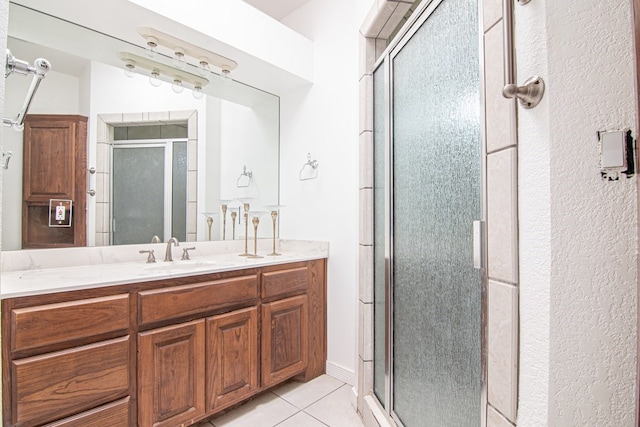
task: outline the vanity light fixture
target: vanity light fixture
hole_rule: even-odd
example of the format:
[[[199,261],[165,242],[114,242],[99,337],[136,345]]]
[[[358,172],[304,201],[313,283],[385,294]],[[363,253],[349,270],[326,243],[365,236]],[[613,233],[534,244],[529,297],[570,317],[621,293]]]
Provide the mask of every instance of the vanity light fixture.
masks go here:
[[[138,27],[138,32],[145,40],[150,50],[155,50],[159,45],[169,49],[173,52],[173,62],[176,67],[180,68],[184,68],[187,62],[186,57],[193,58],[195,64],[198,68],[198,73],[204,77],[210,72],[210,64],[219,68],[221,77],[227,81],[231,79],[230,72],[238,66],[237,62],[211,51],[207,50],[175,37],[150,27]]]
[[[203,87],[210,82],[205,78],[170,66],[147,58],[138,56],[127,52],[121,52],[117,55],[125,64],[126,72],[132,72],[139,69],[145,70],[149,72],[149,81],[152,86],[157,87],[161,85],[162,81],[161,76],[165,76],[172,83],[173,92],[180,93],[184,90],[184,84],[187,83],[193,87],[193,97],[200,100],[203,96]]]
[[[157,46],[158,46],[156,37],[149,36],[147,37],[146,38],[146,42],[148,49],[146,50],[147,54],[150,58],[155,58],[157,51]]]
[[[133,78],[135,74],[135,65],[132,60],[129,60],[125,61],[125,75],[130,78]]]

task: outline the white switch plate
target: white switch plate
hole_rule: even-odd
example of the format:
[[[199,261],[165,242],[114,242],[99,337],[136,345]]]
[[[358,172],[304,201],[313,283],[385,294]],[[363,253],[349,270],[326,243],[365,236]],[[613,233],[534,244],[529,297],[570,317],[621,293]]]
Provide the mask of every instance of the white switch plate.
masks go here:
[[[625,135],[624,131],[614,131],[610,132],[600,132],[601,154],[601,167],[603,170],[609,170],[626,169],[625,142]]]

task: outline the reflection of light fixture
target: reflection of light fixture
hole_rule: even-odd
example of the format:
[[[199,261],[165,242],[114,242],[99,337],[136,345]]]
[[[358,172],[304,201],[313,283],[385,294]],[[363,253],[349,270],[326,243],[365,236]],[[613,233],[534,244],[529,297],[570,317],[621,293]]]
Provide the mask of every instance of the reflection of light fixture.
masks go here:
[[[182,93],[184,89],[183,83],[182,82],[179,78],[177,75],[173,80],[172,89],[175,93]]]
[[[209,64],[207,61],[207,58],[202,57],[204,58],[200,58],[198,70],[198,72],[201,76],[206,77],[211,71]]]
[[[148,36],[150,37],[146,37],[146,41],[148,49],[147,50],[147,55],[152,58],[154,58],[157,52],[157,39],[152,36]]]
[[[134,68],[130,71],[148,70],[149,74],[149,80],[151,85],[157,87],[161,85],[162,77],[171,82],[173,91],[180,94],[184,89],[185,83],[193,87],[193,97],[200,100],[203,96],[203,87],[209,83],[207,79],[199,76],[150,59],[142,57],[126,52],[119,52],[118,57],[127,64],[135,64]]]
[[[182,48],[178,47],[177,46],[174,50],[173,65],[181,69],[185,68],[187,63],[186,62],[184,51]]]
[[[150,84],[155,87],[159,87],[160,86],[162,82],[160,79],[160,73],[155,69],[153,69],[150,74],[149,79]]]
[[[135,68],[135,64],[133,61],[129,60],[128,60],[126,61],[125,62],[125,75],[130,78],[133,78],[135,74],[134,70]]]
[[[228,81],[231,80],[230,72],[238,66],[235,61],[208,50],[199,47],[170,35],[149,27],[138,27],[138,33],[147,40],[147,45],[149,45],[149,40],[152,40],[156,46],[163,46],[173,51],[174,65],[182,69],[186,62],[186,57],[193,58],[198,67],[198,71],[203,77],[207,75],[210,70],[209,65],[219,67],[221,76]]]
[[[197,82],[194,86],[194,88],[192,94],[195,99],[200,99],[204,96],[202,88]]]

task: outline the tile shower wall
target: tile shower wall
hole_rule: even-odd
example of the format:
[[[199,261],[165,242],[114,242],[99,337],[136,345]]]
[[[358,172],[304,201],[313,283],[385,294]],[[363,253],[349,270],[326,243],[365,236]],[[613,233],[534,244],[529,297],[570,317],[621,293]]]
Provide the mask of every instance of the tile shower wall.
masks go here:
[[[485,135],[487,159],[487,241],[488,250],[487,319],[487,427],[515,426],[517,418],[518,362],[518,229],[517,168],[518,158],[516,130],[516,100],[506,100],[502,95],[505,72],[504,46],[505,42],[505,25],[510,25],[503,15],[503,0],[483,0],[484,67],[485,91]]]
[[[518,338],[518,291],[517,142],[515,136],[515,101],[504,99],[500,93],[504,84],[503,29],[503,0],[484,0],[482,10],[483,19],[485,106],[485,135],[487,159],[487,222],[488,246],[487,335],[487,389],[488,394],[487,423],[488,427],[506,427],[515,425],[517,410]],[[358,408],[367,426],[384,425],[390,423],[372,414],[381,412],[371,406],[373,385],[373,270],[372,221],[373,162],[372,75],[374,64],[387,46],[387,41],[396,27],[406,20],[406,16],[414,6],[414,2],[377,1],[361,28],[360,57],[360,190],[361,215],[360,220],[359,333]]]
[[[97,117],[96,185],[96,207],[95,246],[109,245],[110,221],[110,155],[109,146],[114,139],[112,124],[141,123],[150,124],[155,122],[160,123],[175,121],[186,121],[188,128],[187,132],[188,140],[188,161],[187,220],[187,241],[196,241],[197,197],[197,111],[193,110],[179,111],[150,112],[115,114],[102,114]]]

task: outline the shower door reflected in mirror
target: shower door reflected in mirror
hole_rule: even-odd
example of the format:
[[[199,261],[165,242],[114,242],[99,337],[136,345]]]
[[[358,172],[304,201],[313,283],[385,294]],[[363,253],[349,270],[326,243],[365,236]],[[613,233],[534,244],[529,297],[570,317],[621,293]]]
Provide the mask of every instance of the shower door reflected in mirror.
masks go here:
[[[186,241],[187,181],[187,140],[183,141],[150,141],[130,143],[121,142],[112,147],[112,183],[111,244],[132,244],[149,243],[155,235],[163,242],[174,236],[180,241]]]
[[[423,7],[422,14],[389,53],[374,75],[374,303],[374,392],[380,403],[397,424],[409,427],[419,426],[454,427],[482,425],[482,273],[473,266],[473,221],[483,219],[480,110],[479,45],[477,2],[473,0],[436,0]]]

